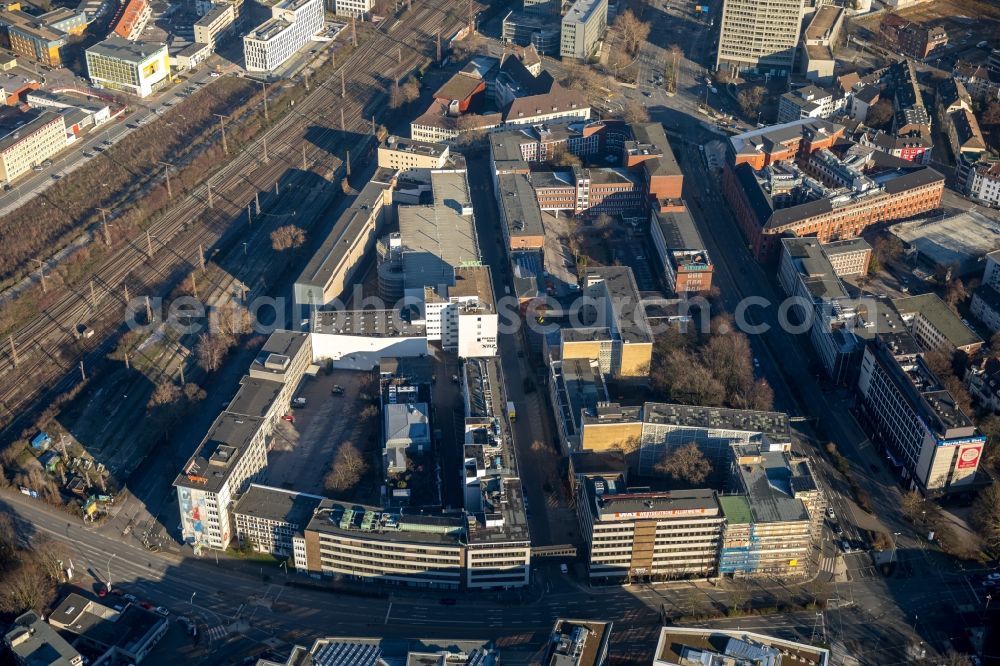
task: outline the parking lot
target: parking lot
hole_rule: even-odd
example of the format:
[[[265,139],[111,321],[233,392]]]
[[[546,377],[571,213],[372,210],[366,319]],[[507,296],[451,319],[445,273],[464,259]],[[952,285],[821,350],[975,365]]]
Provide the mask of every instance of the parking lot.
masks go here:
[[[296,396],[306,398],[306,406],[292,410],[293,422],[283,421],[275,431],[273,447],[268,455],[267,483],[272,486],[323,495],[324,489],[323,480],[341,443],[349,440],[363,451],[378,434],[378,418],[362,419],[361,414],[368,402],[359,395],[363,392],[362,384],[369,373],[335,370],[330,375],[322,371],[315,377],[305,377]],[[338,396],[330,393],[336,384],[344,388],[344,393]],[[377,496],[365,499],[377,500]],[[375,463],[369,460],[369,467]]]

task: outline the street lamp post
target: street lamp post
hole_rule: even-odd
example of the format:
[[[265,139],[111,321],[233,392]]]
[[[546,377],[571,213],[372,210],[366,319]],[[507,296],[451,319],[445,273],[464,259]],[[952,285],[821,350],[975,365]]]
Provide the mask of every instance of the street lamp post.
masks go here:
[[[117,553],[113,553],[109,558],[107,565],[107,581],[106,586],[109,593],[112,589],[112,581],[110,568],[112,560],[117,556]]]
[[[194,606],[194,600],[196,593],[196,591],[194,591],[191,596],[189,604],[192,606]]]
[[[890,564],[893,564],[895,560],[896,550],[897,546],[896,545],[896,538],[902,534],[901,532],[892,532],[892,548],[890,560]]]

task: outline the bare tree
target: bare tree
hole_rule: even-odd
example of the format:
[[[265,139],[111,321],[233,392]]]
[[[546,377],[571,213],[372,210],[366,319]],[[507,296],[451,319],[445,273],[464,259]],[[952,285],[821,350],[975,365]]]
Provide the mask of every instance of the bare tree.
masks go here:
[[[213,372],[220,367],[228,351],[229,347],[228,341],[218,334],[214,334],[202,333],[198,338],[195,348],[195,353],[198,364],[201,368],[209,372]]]
[[[677,480],[681,480],[696,485],[702,483],[712,471],[712,466],[695,443],[692,442],[669,450],[662,461],[656,465],[656,471],[668,475]]]
[[[64,570],[68,565],[71,555],[69,549],[65,543],[50,538],[45,534],[34,536],[31,556],[47,578],[54,583],[59,583],[62,579]]]
[[[233,300],[229,300],[215,310],[215,328],[216,334],[223,337],[231,346],[240,338],[252,330],[252,322],[249,312],[245,306]]]
[[[342,492],[351,490],[358,484],[367,469],[367,465],[360,450],[351,442],[345,441],[340,446],[329,471],[324,480],[325,489],[334,492]]]
[[[621,115],[623,120],[627,123],[632,124],[648,122],[649,118],[648,110],[641,103],[636,100],[628,100],[622,107]]]
[[[989,549],[995,551],[1000,549],[1000,485],[993,484],[980,492],[974,504],[971,519],[973,525]]]
[[[195,383],[186,383],[182,389],[186,399],[191,403],[199,402],[207,397],[207,392]]]
[[[580,158],[569,151],[565,144],[559,143],[553,149],[552,154],[548,161],[551,164],[556,166],[571,167],[581,166],[582,162]]]
[[[15,615],[30,609],[40,612],[49,605],[55,595],[55,587],[40,567],[31,558],[26,558],[21,563],[6,575],[0,583],[0,610]]]
[[[766,379],[761,378],[754,381],[753,386],[749,394],[745,399],[746,409],[761,411],[770,411],[773,409],[774,393]]]
[[[745,117],[751,117],[755,118],[760,111],[760,108],[765,96],[766,90],[763,86],[753,86],[740,91],[737,99]]]
[[[893,106],[890,100],[886,99],[882,99],[868,108],[864,121],[867,126],[876,129],[888,129],[891,123],[893,116]]]
[[[638,51],[642,44],[648,38],[650,31],[650,25],[646,22],[640,21],[630,9],[625,11],[616,18],[614,22],[614,27],[618,29],[621,33],[625,51],[631,55],[635,55]]]
[[[301,247],[305,241],[305,232],[300,228],[294,225],[285,225],[274,230],[270,235],[272,247],[275,251],[284,251]]]
[[[956,278],[949,281],[947,286],[945,300],[952,310],[957,312],[957,307],[959,303],[963,302],[969,297],[965,286],[962,280]]]
[[[181,400],[182,396],[181,388],[169,379],[157,385],[147,403],[147,409],[150,410],[160,407],[175,405]]]

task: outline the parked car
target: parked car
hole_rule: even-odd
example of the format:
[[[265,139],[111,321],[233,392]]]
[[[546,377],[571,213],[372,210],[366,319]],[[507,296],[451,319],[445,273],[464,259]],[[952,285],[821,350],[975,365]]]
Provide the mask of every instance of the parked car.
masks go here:
[[[331,390],[331,394],[334,395],[343,395],[344,393],[344,389],[342,386],[338,385],[334,385],[334,386]]]
[[[295,417],[294,419],[294,415],[290,414],[286,414],[281,417],[282,419],[283,420],[294,423]]]
[[[567,564],[563,563],[561,564],[560,565],[560,572],[563,574],[568,574],[568,568]]]
[[[832,506],[828,506],[826,510],[826,515],[829,519],[833,520],[837,517],[836,516],[835,512]]]
[[[169,610],[161,606],[154,607],[154,612],[166,618],[170,614]]]
[[[292,408],[304,408],[307,404],[307,399],[303,397],[295,397],[292,402]]]
[[[137,603],[137,598],[133,595],[127,593],[123,595],[123,599],[131,603]]]
[[[843,534],[843,530],[839,523],[832,523],[831,528],[835,535],[840,536]]]

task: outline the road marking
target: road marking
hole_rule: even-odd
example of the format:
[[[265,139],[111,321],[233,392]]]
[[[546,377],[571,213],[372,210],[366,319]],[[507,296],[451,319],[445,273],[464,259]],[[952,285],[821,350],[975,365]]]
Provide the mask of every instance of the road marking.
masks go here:
[[[390,602],[385,616],[384,624],[388,625],[388,622],[392,608],[392,602]]]

